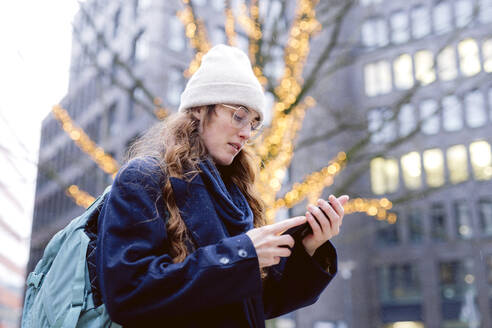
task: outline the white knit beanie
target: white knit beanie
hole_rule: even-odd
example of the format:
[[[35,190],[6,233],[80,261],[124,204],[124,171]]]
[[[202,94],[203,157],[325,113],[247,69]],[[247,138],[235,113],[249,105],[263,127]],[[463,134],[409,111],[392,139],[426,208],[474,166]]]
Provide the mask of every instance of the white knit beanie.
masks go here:
[[[184,91],[181,95],[181,100],[179,111],[198,106],[218,104],[234,104],[246,106],[247,108],[255,110],[260,114],[262,121],[264,116],[265,96],[262,87],[253,72],[249,59],[245,53],[237,48],[221,44],[215,46],[204,55],[200,66],[189,80]]]

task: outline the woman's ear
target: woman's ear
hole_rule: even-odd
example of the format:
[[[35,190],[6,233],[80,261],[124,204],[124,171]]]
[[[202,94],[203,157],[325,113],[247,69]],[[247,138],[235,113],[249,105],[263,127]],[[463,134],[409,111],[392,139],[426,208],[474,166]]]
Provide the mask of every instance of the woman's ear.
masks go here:
[[[201,106],[197,107],[192,108],[191,113],[193,117],[199,121],[202,121],[205,113],[205,107]]]

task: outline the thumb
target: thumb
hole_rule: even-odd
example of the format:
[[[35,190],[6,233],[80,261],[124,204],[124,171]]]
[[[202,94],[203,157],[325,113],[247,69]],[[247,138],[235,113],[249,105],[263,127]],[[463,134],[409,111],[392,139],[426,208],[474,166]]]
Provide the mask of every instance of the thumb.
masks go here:
[[[339,197],[338,200],[341,204],[342,206],[346,204],[348,202],[349,198],[349,196],[347,195],[343,195]]]

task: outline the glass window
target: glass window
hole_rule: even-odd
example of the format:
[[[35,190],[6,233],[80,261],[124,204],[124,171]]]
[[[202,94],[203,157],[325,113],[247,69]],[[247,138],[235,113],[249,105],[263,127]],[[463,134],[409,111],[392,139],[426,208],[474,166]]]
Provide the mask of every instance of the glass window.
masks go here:
[[[412,28],[412,36],[417,39],[424,37],[430,34],[431,27],[430,24],[430,16],[428,8],[422,6],[418,6],[413,8],[411,12]]]
[[[479,0],[479,18],[480,22],[484,23],[488,23],[492,22],[492,0]]]
[[[412,132],[416,127],[415,108],[412,104],[403,104],[398,115],[399,125],[399,130],[400,136],[406,136]]]
[[[423,159],[427,185],[431,187],[438,187],[443,185],[445,181],[444,174],[444,162],[443,155],[441,150],[436,148],[437,149],[430,149],[423,152]]]
[[[439,277],[441,300],[441,307],[443,322],[442,327],[446,328],[451,327],[470,327],[462,321],[468,322],[473,319],[472,317],[480,316],[478,308],[476,288],[474,285],[475,278],[474,274],[473,261],[469,257],[461,260],[444,261],[439,264]]]
[[[410,242],[414,244],[422,242],[424,237],[423,214],[421,209],[413,207],[409,211],[407,219],[409,235]]]
[[[492,72],[492,39],[487,39],[489,40],[484,41],[482,46],[483,66],[484,71],[489,73]]]
[[[454,47],[448,46],[442,50],[438,55],[437,59],[438,73],[439,77],[442,81],[446,81],[451,80],[456,78],[458,72],[457,69],[455,52]]]
[[[420,115],[422,122],[421,131],[426,134],[435,134],[439,132],[439,124],[438,105],[436,101],[432,99],[427,99],[429,100],[422,101],[420,105]]]
[[[488,180],[492,178],[492,160],[490,144],[485,141],[477,141],[470,144],[470,158],[473,171],[475,179],[480,180]]]
[[[184,32],[184,28],[181,22],[178,17],[174,16],[171,16],[169,20],[169,40],[168,44],[170,48],[171,49],[175,51],[181,51],[184,49],[185,45],[185,40],[186,38]]]
[[[376,243],[381,246],[388,246],[395,245],[399,243],[398,223],[390,223],[384,219],[380,221],[376,221],[377,227],[376,239]],[[395,221],[399,223],[399,220]]]
[[[412,189],[417,189],[421,187],[421,167],[420,154],[417,152],[411,152],[404,155],[401,159],[402,173],[404,182],[407,188]]]
[[[471,0],[459,0],[455,2],[455,13],[456,23],[457,27],[463,27],[470,23],[472,19],[473,13],[473,4]]]
[[[485,103],[483,95],[480,90],[475,90],[468,92],[465,96],[465,111],[466,121],[468,126],[473,128],[481,126],[485,124],[487,120],[487,115],[485,107]]]
[[[434,32],[437,34],[442,34],[448,32],[452,29],[452,17],[450,3],[446,1],[442,1],[434,6],[433,14]]]
[[[446,228],[446,217],[444,205],[441,203],[433,203],[430,208],[431,230],[431,236],[433,240],[438,241],[443,241],[447,239]]]
[[[391,41],[396,44],[400,44],[404,43],[408,41],[410,37],[409,32],[409,23],[408,16],[404,11],[399,11],[392,14],[390,18],[391,31]]]
[[[481,199],[479,202],[479,211],[480,215],[481,231],[486,235],[492,235],[492,199]]]
[[[398,162],[394,159],[386,159],[379,157],[371,160],[370,165],[371,182],[372,190],[373,194],[382,194],[394,192],[398,189],[399,181],[399,173]]]
[[[366,65],[364,69],[365,79],[365,91],[368,96],[373,96],[387,93],[391,91],[391,79],[390,64],[386,61],[379,61],[381,62],[371,63]]]
[[[436,78],[435,73],[433,66],[434,66],[434,61],[432,52],[425,50],[421,50],[416,53],[414,61],[416,79],[422,83],[422,85],[426,85],[433,82]]]
[[[472,236],[472,232],[471,215],[468,201],[463,200],[459,200],[454,202],[455,221],[455,225],[457,234],[460,239],[470,239]]]
[[[373,18],[364,22],[361,28],[361,34],[362,42],[365,46],[370,47],[378,46],[381,47],[387,45],[389,41],[388,38],[388,31],[387,24],[384,19],[380,18]]]
[[[413,263],[404,263],[400,264],[394,264],[384,265],[378,268],[378,277],[379,297],[382,304],[398,305],[399,304],[419,303],[422,299],[421,288],[421,284],[418,271],[418,266]]]
[[[464,76],[471,76],[477,74],[481,70],[480,64],[478,48],[476,41],[472,39],[465,39],[458,44],[458,50],[460,61],[460,67],[461,71]]]
[[[455,184],[466,181],[468,178],[468,170],[467,153],[465,145],[456,145],[447,149],[447,165],[449,172],[449,176],[451,183]]]
[[[399,89],[408,89],[412,87],[414,82],[413,78],[412,59],[409,54],[403,54],[396,58],[393,64],[394,68],[395,87]]]
[[[463,120],[461,103],[456,95],[448,95],[442,99],[443,113],[443,126],[444,130],[449,131],[457,131],[463,128]]]

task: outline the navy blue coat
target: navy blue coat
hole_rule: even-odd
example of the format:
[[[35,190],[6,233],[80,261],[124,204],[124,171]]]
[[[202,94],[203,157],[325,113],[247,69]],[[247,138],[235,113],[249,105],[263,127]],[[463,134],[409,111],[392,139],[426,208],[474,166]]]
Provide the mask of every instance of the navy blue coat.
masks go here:
[[[336,251],[329,241],[318,249],[312,258],[308,255],[300,242],[296,243],[290,257],[282,259],[278,265],[269,267],[268,279],[262,282],[256,252],[251,240],[244,232],[230,236],[214,210],[213,201],[199,174],[189,183],[175,178],[171,178],[175,198],[187,228],[192,234],[193,250],[183,263],[174,263],[169,253],[169,243],[165,222],[168,214],[162,201],[157,203],[163,178],[156,173],[157,163],[153,160],[139,158],[133,160],[117,174],[110,192],[107,196],[98,219],[98,235],[96,252],[97,276],[103,300],[112,319],[126,327],[265,327],[265,319],[272,318],[314,303],[337,272]]]

